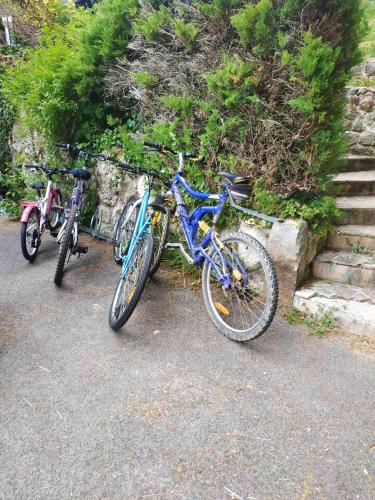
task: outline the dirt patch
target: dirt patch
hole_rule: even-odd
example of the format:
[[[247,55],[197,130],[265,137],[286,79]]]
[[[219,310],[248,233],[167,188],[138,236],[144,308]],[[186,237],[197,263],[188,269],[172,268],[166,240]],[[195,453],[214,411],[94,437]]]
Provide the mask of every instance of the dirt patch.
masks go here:
[[[17,220],[13,220],[6,216],[0,216],[0,225],[6,227],[10,227],[14,228],[18,226],[19,225],[19,221]]]
[[[344,342],[347,347],[352,350],[364,352],[371,355],[375,355],[375,339],[346,332],[336,327],[333,331],[324,336],[324,338],[330,341],[340,341]]]

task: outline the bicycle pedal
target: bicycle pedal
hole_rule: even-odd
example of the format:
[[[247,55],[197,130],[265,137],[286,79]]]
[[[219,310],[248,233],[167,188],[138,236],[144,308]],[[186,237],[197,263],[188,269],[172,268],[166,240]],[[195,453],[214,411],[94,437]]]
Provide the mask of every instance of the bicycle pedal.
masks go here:
[[[80,254],[84,254],[88,253],[88,247],[86,246],[79,246],[81,245],[77,246],[76,253]]]
[[[165,246],[166,249],[171,249],[179,251],[183,256],[189,264],[194,264],[194,260],[193,259],[186,251],[181,243],[168,242]]]

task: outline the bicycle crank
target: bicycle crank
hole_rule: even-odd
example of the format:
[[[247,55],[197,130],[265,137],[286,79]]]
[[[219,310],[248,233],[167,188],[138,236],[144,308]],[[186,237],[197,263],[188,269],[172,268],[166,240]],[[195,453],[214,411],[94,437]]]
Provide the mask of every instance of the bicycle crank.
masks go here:
[[[33,235],[31,243],[31,247],[34,248],[38,248],[40,246],[41,240],[39,236],[38,231],[35,229],[34,228]]]
[[[85,246],[78,245],[71,250],[71,254],[76,255],[74,254],[78,254],[78,259],[82,253],[83,254],[89,253],[88,252],[88,248],[89,247]]]

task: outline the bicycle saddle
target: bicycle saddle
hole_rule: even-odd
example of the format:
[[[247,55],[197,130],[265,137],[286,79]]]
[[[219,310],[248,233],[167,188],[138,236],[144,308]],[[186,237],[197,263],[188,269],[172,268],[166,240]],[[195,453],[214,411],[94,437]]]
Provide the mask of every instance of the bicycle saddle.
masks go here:
[[[71,173],[75,179],[76,178],[85,180],[89,180],[91,176],[91,174],[88,170],[80,168],[76,168],[72,170]]]
[[[43,182],[35,182],[37,183],[30,184],[30,188],[34,189],[39,190],[45,189],[45,186]]]
[[[159,193],[158,193],[154,200],[148,204],[156,211],[158,211],[165,214],[167,212],[165,207],[162,195]]]
[[[251,183],[251,178],[248,176],[242,176],[234,174],[227,172],[219,172],[219,174],[227,179],[233,184],[247,184]]]

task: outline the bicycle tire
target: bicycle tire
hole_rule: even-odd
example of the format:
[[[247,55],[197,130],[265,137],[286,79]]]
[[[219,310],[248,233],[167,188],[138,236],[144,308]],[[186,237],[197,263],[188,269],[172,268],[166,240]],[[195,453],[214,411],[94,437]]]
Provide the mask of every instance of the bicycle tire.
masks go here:
[[[116,223],[114,231],[114,239],[119,242],[120,237],[120,233],[122,224],[126,217],[126,215],[129,209],[135,202],[139,200],[139,197],[135,195],[132,195],[127,199],[119,218]],[[120,254],[120,249],[118,244],[113,249],[113,258],[117,265],[122,265],[123,258]],[[139,205],[135,210],[135,220],[137,219],[139,211]],[[123,253],[126,254],[127,247]]]
[[[202,277],[202,286],[204,301],[210,316],[216,327],[226,336],[231,339],[239,342],[250,341],[256,339],[266,331],[270,325],[276,313],[278,301],[278,283],[276,271],[272,260],[268,253],[259,241],[252,237],[243,233],[238,232],[229,234],[221,239],[223,244],[236,240],[237,241],[241,240],[251,247],[258,259],[264,273],[265,278],[267,298],[265,310],[260,319],[254,327],[242,332],[228,325],[220,315],[209,288],[209,282],[211,267],[211,263],[206,259],[203,266]],[[211,258],[216,251],[213,247],[210,253]]]
[[[71,245],[73,236],[72,232],[76,218],[78,207],[79,206],[75,205],[71,208],[65,229],[61,239],[60,248],[57,265],[55,272],[54,281],[57,286],[61,286],[63,275],[64,269],[67,253]]]
[[[57,228],[61,226],[62,214],[57,212],[57,217],[55,214],[56,210],[56,206],[51,206],[51,211],[48,218],[48,227],[51,231],[55,231]],[[61,208],[63,205],[63,199],[62,195],[59,190],[58,193],[58,204]],[[51,224],[51,219],[54,214],[56,220],[54,224]]]
[[[109,313],[109,324],[112,329],[116,331],[118,330],[128,321],[140,299],[142,293],[147,281],[151,264],[153,251],[153,242],[151,234],[147,233],[143,238],[138,241],[132,260],[134,262],[137,255],[143,248],[141,244],[145,245],[144,257],[141,270],[139,272],[137,282],[133,286],[130,293],[127,297],[131,296],[122,312],[116,315],[115,308],[118,304],[118,299],[120,294],[123,294],[123,289],[126,283],[129,279],[130,273],[128,272],[125,278],[120,277],[111,305]]]
[[[25,259],[31,262],[33,262],[37,256],[40,244],[35,247],[35,251],[31,254],[28,250],[27,243],[27,229],[29,221],[32,215],[35,215],[37,225],[39,226],[39,215],[38,211],[34,208],[30,213],[27,222],[21,222],[21,230],[20,234],[21,240],[21,247],[22,253]]]
[[[161,222],[158,220],[157,224],[161,223],[161,230],[160,239],[157,245],[155,243],[155,238],[153,238],[153,257],[149,273],[150,276],[152,276],[156,273],[160,266],[162,259],[163,252],[167,241],[169,231],[170,223],[170,213],[168,209],[166,209],[166,213],[161,213]]]

